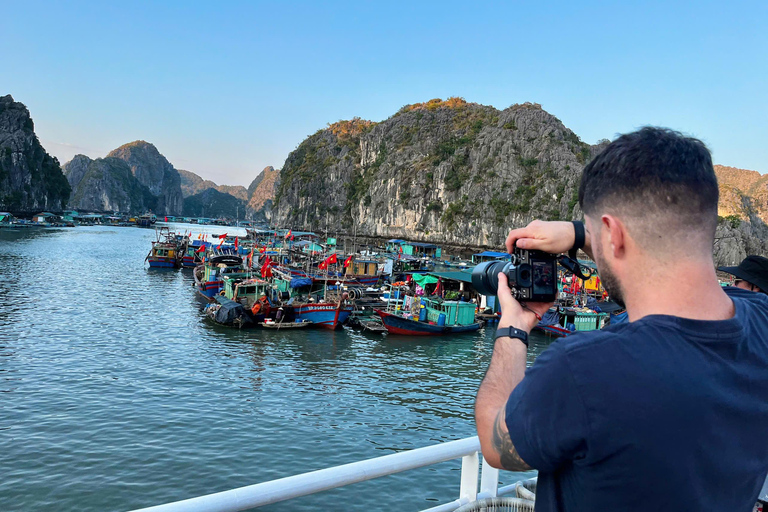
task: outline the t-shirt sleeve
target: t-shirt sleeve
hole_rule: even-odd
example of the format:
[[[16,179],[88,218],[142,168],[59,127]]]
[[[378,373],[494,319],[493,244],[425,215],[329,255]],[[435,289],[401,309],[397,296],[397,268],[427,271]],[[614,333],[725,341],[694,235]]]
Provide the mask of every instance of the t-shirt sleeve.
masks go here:
[[[552,472],[567,461],[585,457],[589,429],[587,416],[562,343],[553,344],[540,355],[532,366],[527,370],[524,378],[512,392],[506,406],[506,422],[512,442],[519,454],[526,463],[535,469]]]

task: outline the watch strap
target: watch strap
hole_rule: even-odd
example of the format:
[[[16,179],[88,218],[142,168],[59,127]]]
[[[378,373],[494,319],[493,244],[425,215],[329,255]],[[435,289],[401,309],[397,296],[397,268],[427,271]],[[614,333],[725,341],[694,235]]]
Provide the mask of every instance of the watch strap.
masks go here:
[[[503,337],[515,338],[521,340],[528,348],[528,334],[526,331],[511,326],[507,327],[499,328],[496,331],[496,339]]]
[[[578,250],[584,247],[585,243],[585,230],[583,222],[579,221],[571,221],[574,227],[574,235],[575,233],[574,244],[568,254],[572,259],[576,259],[577,253]]]

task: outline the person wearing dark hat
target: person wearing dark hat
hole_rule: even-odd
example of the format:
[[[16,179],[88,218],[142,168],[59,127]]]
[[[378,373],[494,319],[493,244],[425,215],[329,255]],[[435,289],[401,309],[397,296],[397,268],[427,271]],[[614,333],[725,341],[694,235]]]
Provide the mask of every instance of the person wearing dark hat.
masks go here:
[[[768,258],[760,256],[752,255],[747,257],[736,267],[719,267],[718,270],[734,275],[736,278],[734,286],[751,291],[768,294]]]

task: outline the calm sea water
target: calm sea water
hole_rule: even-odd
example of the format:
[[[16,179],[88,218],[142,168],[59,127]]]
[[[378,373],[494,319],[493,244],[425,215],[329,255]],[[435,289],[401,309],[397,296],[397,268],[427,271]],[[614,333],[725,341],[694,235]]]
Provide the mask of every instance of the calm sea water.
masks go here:
[[[203,318],[190,271],[148,270],[143,262],[155,231],[135,228],[81,227],[18,233],[0,230],[0,511],[76,510],[80,511],[131,510],[474,435],[472,412],[474,395],[490,358],[493,329],[440,340],[363,334],[359,332],[232,330],[212,325]],[[461,461],[454,461],[265,507],[264,511],[345,509],[353,510],[418,510],[457,498]],[[533,335],[531,360],[547,346],[548,339]],[[509,473],[502,476],[507,484],[525,475]]]

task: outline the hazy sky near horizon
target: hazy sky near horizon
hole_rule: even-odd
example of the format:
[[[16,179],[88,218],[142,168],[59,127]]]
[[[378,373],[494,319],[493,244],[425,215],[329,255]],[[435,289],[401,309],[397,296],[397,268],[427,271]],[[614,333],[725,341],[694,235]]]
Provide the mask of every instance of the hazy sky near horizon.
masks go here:
[[[453,96],[503,109],[515,103],[538,102],[589,144],[648,124],[667,126],[702,138],[713,152],[715,163],[768,172],[768,65],[768,2],[599,2],[595,1],[505,2],[187,2],[4,2],[0,37],[3,53],[0,69],[0,94],[10,94],[30,109],[42,145],[63,163],[79,152],[96,158],[127,142],[139,139],[150,141],[178,168],[189,170],[220,184],[247,185],[267,164],[280,168],[288,154],[307,136],[335,121],[357,116],[379,122],[406,104]]]

